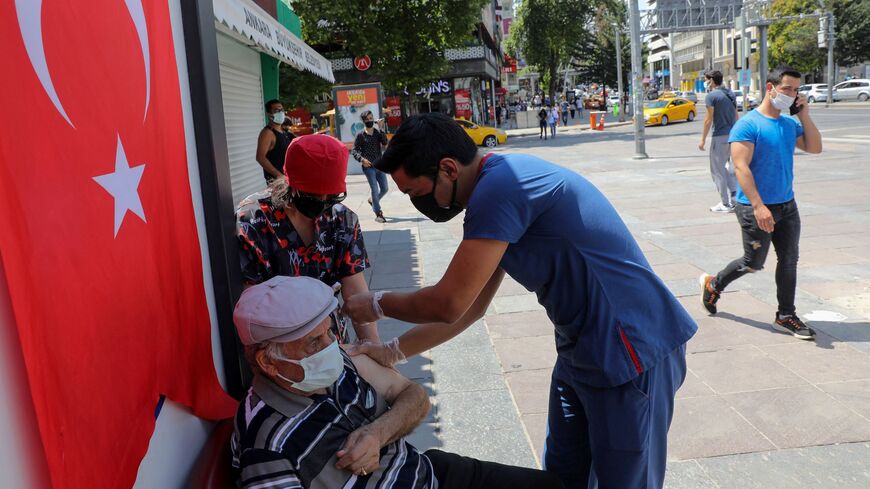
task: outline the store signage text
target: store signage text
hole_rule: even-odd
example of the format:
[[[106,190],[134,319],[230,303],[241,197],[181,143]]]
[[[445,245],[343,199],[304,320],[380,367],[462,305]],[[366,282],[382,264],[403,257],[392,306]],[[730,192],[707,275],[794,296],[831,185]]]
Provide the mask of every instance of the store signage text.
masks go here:
[[[430,83],[428,87],[424,86],[417,93],[417,95],[434,95],[449,94],[451,90],[451,86],[449,80],[438,80],[438,81]]]

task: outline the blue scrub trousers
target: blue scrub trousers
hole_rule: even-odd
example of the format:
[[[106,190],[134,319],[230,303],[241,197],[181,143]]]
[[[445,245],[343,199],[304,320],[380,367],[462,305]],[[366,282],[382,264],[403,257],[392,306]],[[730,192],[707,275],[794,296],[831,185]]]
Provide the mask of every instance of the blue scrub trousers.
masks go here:
[[[557,360],[551,382],[547,435],[544,456],[544,468],[557,474],[568,489],[659,489],[663,487],[666,466],[667,434],[673,415],[674,397],[686,376],[685,343],[654,366],[626,384],[607,388],[593,387],[571,379],[570,367],[566,368]]]

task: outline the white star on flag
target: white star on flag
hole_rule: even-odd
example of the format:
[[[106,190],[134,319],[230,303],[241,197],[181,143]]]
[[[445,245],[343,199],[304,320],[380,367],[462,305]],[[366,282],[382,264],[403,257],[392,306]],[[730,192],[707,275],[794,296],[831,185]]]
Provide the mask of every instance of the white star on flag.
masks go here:
[[[145,222],[147,222],[138,192],[138,186],[145,168],[144,164],[130,168],[119,135],[118,138],[115,162],[115,172],[93,177],[95,181],[114,197],[114,236],[116,237],[128,210],[139,216]]]

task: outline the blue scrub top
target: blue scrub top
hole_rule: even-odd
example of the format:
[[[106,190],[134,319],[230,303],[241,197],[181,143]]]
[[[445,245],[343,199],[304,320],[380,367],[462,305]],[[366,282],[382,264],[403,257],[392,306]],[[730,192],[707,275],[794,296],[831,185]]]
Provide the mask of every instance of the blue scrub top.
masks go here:
[[[641,374],[690,338],[697,329],[695,322],[652,270],[636,242],[614,208],[597,188],[578,174],[533,156],[512,154],[491,156],[486,159],[467,207],[464,225],[464,239],[492,239],[510,243],[500,265],[511,277],[536,295],[555,327],[559,366],[578,381],[601,387],[621,385]]]

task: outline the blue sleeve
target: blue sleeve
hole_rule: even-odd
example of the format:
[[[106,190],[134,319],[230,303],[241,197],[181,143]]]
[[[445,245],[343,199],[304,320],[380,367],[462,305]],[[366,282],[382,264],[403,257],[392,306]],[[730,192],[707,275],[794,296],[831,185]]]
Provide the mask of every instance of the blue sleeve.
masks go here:
[[[482,178],[475,189],[467,207],[464,225],[464,239],[490,239],[513,243],[518,242],[533,221],[533,207],[530,201],[529,193],[525,191],[515,177],[507,172],[505,176],[497,169],[489,175]]]
[[[745,116],[738,120],[730,131],[728,143],[743,141],[748,141],[755,144],[757,139],[757,133],[755,125],[750,122],[747,118],[749,116]]]
[[[795,131],[795,137],[796,139],[802,137],[804,134],[804,129],[802,125],[799,121],[795,120],[795,126],[796,124]]]
[[[715,92],[710,92],[712,93],[708,93],[705,97],[705,101],[704,102],[706,107],[712,107],[716,104],[716,99]]]

